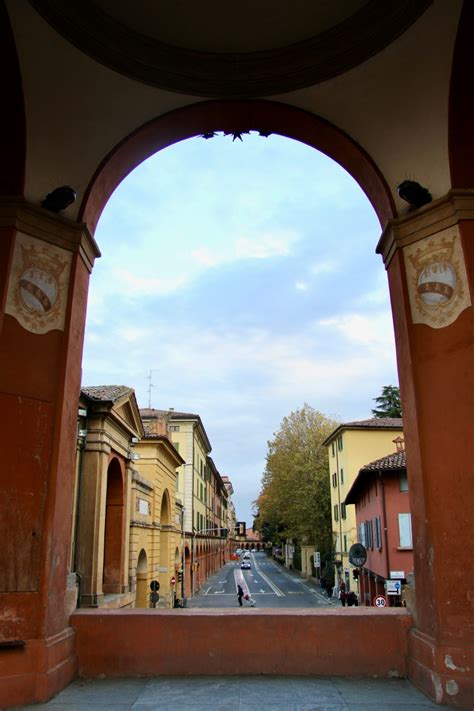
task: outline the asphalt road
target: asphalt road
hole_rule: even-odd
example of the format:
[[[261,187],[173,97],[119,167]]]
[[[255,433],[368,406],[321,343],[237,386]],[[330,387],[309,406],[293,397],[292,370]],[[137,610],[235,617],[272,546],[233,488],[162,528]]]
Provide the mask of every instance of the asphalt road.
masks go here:
[[[303,580],[298,573],[288,572],[263,552],[251,553],[251,570],[240,570],[240,561],[227,563],[218,573],[210,577],[204,584],[200,591],[192,598],[188,600],[188,607],[203,608],[233,608],[238,607],[237,594],[237,584],[241,584],[255,602],[256,607],[263,608],[308,608],[338,606],[338,601],[333,599],[329,600],[319,589]]]

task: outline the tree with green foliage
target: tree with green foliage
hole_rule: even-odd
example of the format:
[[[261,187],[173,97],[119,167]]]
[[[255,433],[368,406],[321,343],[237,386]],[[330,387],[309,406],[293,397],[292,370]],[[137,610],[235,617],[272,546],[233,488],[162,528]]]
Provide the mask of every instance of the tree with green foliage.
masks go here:
[[[280,540],[290,538],[301,543],[306,542],[316,544],[321,551],[332,551],[332,540],[330,502],[330,485],[328,471],[328,450],[322,443],[339,424],[306,404],[301,408],[284,418],[278,430],[268,444],[265,471],[263,475],[261,492],[255,504],[257,511],[256,525],[262,533],[277,535]]]
[[[391,385],[387,386],[383,386],[382,391],[380,396],[373,399],[376,403],[377,407],[371,411],[375,418],[383,418],[387,417],[400,418],[402,417],[402,412],[399,387]]]

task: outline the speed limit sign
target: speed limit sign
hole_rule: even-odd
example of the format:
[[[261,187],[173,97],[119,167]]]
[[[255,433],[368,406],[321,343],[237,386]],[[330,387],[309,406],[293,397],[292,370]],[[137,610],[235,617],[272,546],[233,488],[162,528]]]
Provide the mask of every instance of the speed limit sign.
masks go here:
[[[387,605],[387,601],[384,595],[379,595],[374,598],[374,606],[381,608],[385,607]]]

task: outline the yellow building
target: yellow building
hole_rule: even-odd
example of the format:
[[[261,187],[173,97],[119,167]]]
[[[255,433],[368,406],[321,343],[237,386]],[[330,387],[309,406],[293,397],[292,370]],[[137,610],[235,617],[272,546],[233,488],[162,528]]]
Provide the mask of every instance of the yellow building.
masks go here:
[[[176,498],[177,469],[184,462],[168,437],[166,427],[146,437],[133,389],[123,386],[95,386],[82,389],[79,406],[75,501],[72,531],[71,568],[78,582],[79,605],[96,607],[150,607],[150,582],[156,580],[159,584],[160,606],[173,606],[175,594],[181,597],[177,576],[182,567],[182,505]],[[174,576],[176,585],[170,584]]]
[[[200,416],[196,414],[150,408],[140,410],[145,430],[148,433],[168,431],[173,443],[184,461],[178,469],[176,483],[176,501],[182,505],[185,542],[184,588],[186,597],[192,596],[199,588],[208,575],[219,569],[225,560],[227,537],[226,528],[227,518],[226,507],[222,499],[227,498],[227,491],[210,455],[212,448]],[[218,495],[220,500],[216,501]]]
[[[143,429],[134,392],[130,387],[113,385],[103,386],[83,387],[80,396],[78,419],[78,429],[74,507],[72,527],[71,568],[78,581],[78,602],[80,606],[99,607],[119,607],[134,606],[136,592],[131,588],[129,576],[129,532],[131,489],[134,465],[133,458],[133,444],[143,436]]]
[[[342,424],[322,443],[328,447],[333,539],[335,548],[336,572],[336,586],[344,579],[348,591],[352,585],[351,567],[348,558],[350,546],[357,541],[356,521],[354,507],[346,508],[344,501],[360,469],[366,464],[394,452],[396,448],[393,440],[402,433],[402,420],[398,418],[373,418],[367,420],[357,421]]]
[[[150,607],[150,583],[156,580],[159,584],[159,606],[174,607],[175,597],[181,598],[181,592],[179,588],[179,572],[182,568],[182,504],[176,502],[176,487],[177,469],[184,461],[168,437],[163,434],[148,434],[134,447],[135,469],[132,475],[130,531],[130,578],[132,589],[136,589],[136,607]]]

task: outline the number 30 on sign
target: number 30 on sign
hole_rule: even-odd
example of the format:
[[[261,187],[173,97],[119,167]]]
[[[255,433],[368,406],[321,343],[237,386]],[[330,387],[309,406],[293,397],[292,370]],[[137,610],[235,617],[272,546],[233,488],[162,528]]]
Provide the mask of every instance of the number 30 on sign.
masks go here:
[[[374,597],[374,606],[381,608],[386,606],[387,605],[387,601],[385,597],[381,595]]]

